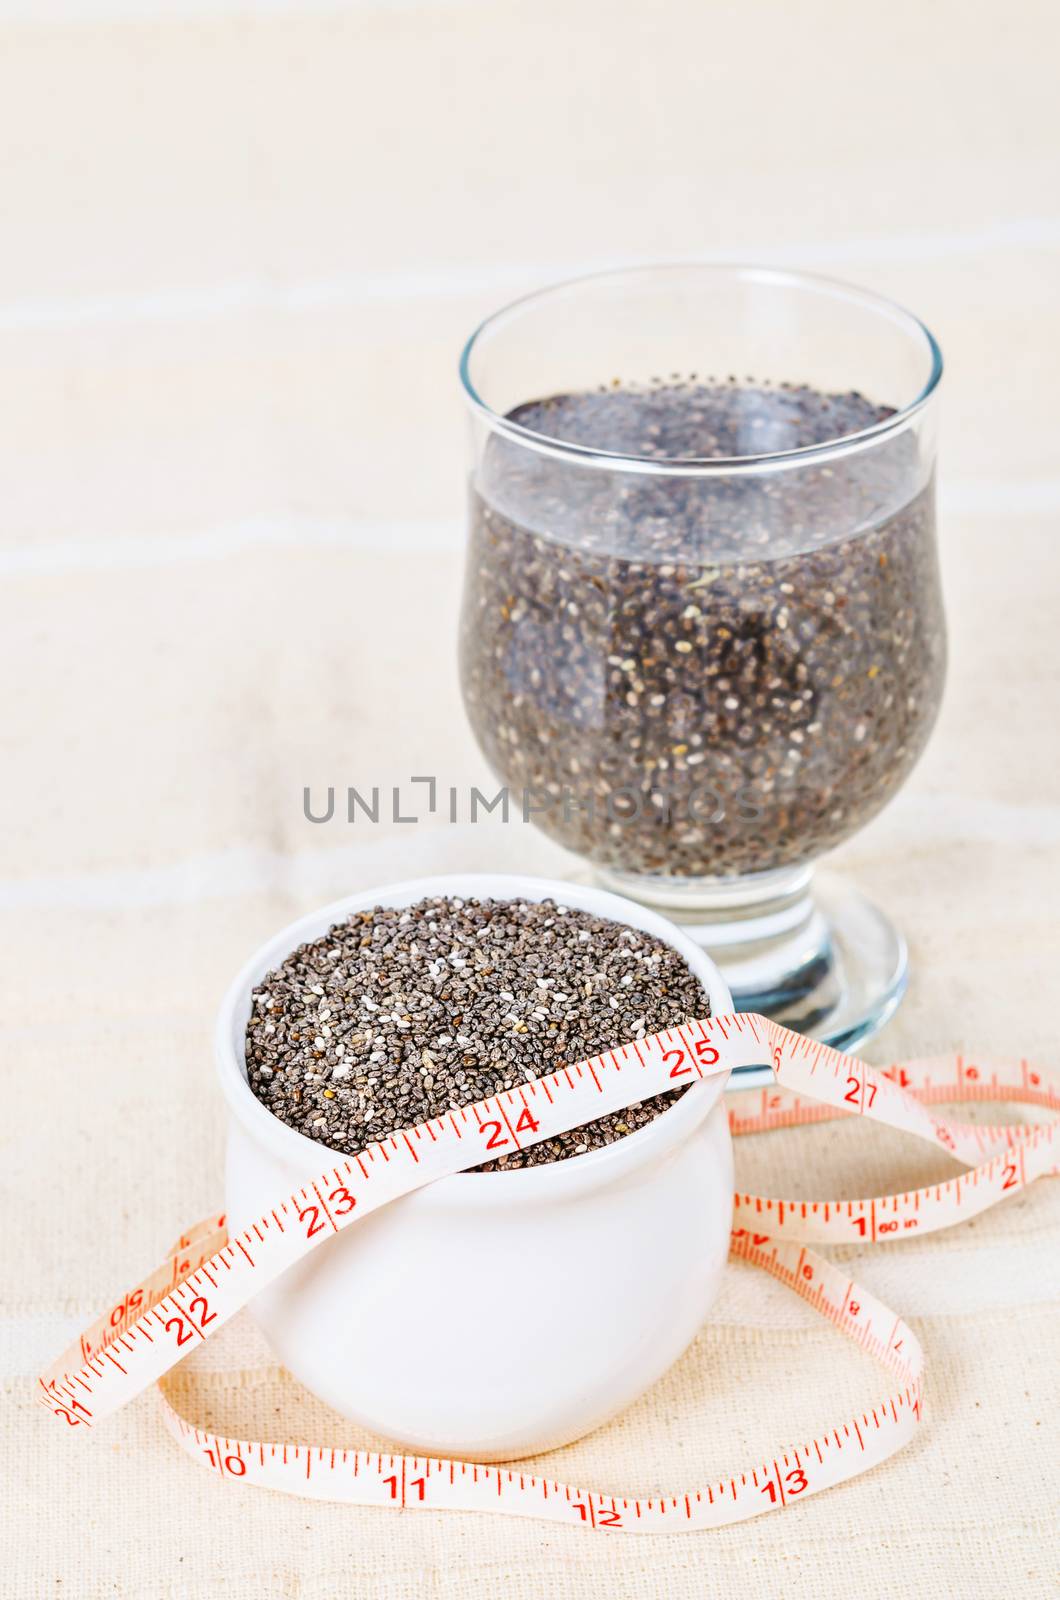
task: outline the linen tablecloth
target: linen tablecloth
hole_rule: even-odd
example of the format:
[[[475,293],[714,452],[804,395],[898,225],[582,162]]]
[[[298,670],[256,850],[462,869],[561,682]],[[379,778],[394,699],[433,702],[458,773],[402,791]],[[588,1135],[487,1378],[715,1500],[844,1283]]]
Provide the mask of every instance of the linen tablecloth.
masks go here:
[[[947,354],[940,537],[953,646],[950,686],[932,746],[903,794],[836,859],[908,932],[914,968],[908,1000],[869,1054],[878,1061],[960,1047],[1056,1061],[1060,791],[1056,738],[1060,553],[1056,12],[1047,5],[898,0],[874,14],[830,0],[801,4],[381,3],[14,0],[0,8],[0,139],[5,221],[0,267],[3,751],[0,842],[5,1250],[0,1278],[6,1485],[0,1504],[0,1590],[22,1600],[393,1597],[688,1596],[1044,1596],[1055,1585],[1060,1184],[1047,1182],[952,1234],[845,1253],[852,1272],[912,1321],[928,1349],[927,1424],[910,1449],[867,1477],[783,1514],[703,1536],[613,1540],[531,1522],[338,1508],[216,1483],[171,1447],[146,1396],[85,1439],[71,1439],[33,1405],[32,1374],[219,1195],[223,1115],[211,1068],[211,1015],[232,972],[275,927],[330,897],[419,872],[511,866],[561,875],[575,864],[522,825],[313,826],[302,818],[303,785],[490,781],[464,723],[455,676],[464,452],[454,367],[461,338],[492,307],[551,278],[603,265],[676,255],[792,262],[860,281],[910,304],[936,331]],[[881,1392],[881,1375],[782,1290],[732,1265],[715,1312],[687,1356],[625,1416],[548,1460],[551,1475],[616,1491],[685,1488],[859,1408]],[[946,1161],[876,1129],[835,1125],[741,1143],[740,1184],[782,1194],[867,1194],[949,1175]],[[357,1433],[298,1392],[242,1319],[174,1382],[189,1410],[233,1433],[355,1444]]]

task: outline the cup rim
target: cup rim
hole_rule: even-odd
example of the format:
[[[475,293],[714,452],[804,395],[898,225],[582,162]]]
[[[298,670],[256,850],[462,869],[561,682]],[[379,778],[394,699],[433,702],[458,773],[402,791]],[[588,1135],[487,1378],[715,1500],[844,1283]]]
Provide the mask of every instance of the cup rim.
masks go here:
[[[281,1161],[310,1176],[326,1167],[329,1156],[347,1160],[344,1153],[304,1135],[275,1117],[252,1093],[246,1078],[243,1040],[252,989],[260,979],[297,946],[318,936],[353,912],[381,904],[404,906],[432,895],[487,898],[551,899],[617,921],[662,939],[683,956],[707,992],[713,1016],[732,1010],[731,995],[717,967],[700,947],[665,917],[609,891],[521,874],[458,873],[402,881],[363,891],[327,904],[280,929],[249,958],[228,987],[217,1016],[214,1034],[215,1064],[222,1093],[229,1110],[247,1135]],[[728,1078],[721,1075],[693,1084],[674,1104],[640,1129],[603,1148],[572,1159],[493,1173],[457,1173],[439,1180],[405,1198],[422,1203],[452,1201],[498,1205],[518,1200],[550,1201],[613,1182],[648,1160],[676,1146],[718,1101]]]
[[[742,262],[710,262],[691,259],[617,268],[579,275],[542,287],[505,304],[481,321],[468,338],[459,357],[459,377],[466,401],[493,431],[541,455],[614,471],[627,471],[660,476],[708,477],[729,476],[822,463],[870,448],[886,436],[904,429],[927,405],[940,384],[945,364],[938,341],[924,322],[900,303],[843,280],[820,274]],[[482,338],[530,305],[595,282],[690,271],[810,290],[852,303],[891,321],[924,342],[931,362],[927,379],[916,396],[884,420],[841,438],[790,450],[743,456],[658,460],[576,444],[536,432],[494,410],[477,391],[470,370],[473,355]]]

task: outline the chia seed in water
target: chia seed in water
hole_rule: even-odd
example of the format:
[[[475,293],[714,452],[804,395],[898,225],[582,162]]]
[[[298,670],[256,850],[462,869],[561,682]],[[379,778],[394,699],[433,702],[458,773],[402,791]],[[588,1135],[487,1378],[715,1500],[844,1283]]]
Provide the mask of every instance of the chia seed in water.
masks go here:
[[[933,483],[924,481],[912,432],[899,430],[849,454],[800,460],[767,472],[655,473],[551,454],[501,432],[489,437],[473,489],[461,632],[461,674],[467,712],[483,752],[505,785],[544,798],[535,820],[561,843],[607,868],[675,878],[728,877],[804,863],[858,829],[898,790],[926,743],[941,698],[946,643],[935,549]],[[894,412],[857,394],[689,381],[564,395],[516,407],[510,418],[537,436],[652,463],[705,461],[802,450],[883,425]]]
[[[438,898],[401,909],[379,907],[356,915],[294,951],[254,989],[245,1045],[248,1082],[256,1097],[283,1122],[336,1151],[353,1155],[374,1141],[630,1041],[709,1014],[709,998],[681,956],[666,943],[624,925],[548,901]],[[486,1164],[477,1171],[501,1170],[561,1160],[605,1146],[653,1120],[684,1090],[670,1092]]]

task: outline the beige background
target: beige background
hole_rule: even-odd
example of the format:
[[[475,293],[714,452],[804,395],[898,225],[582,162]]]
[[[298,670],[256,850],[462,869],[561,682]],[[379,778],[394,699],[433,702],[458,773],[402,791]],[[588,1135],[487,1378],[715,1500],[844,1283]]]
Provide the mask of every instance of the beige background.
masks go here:
[[[1056,743],[1060,368],[1057,25],[1053,6],[940,0],[632,4],[632,0],[239,4],[234,0],[0,0],[0,655],[5,683],[0,803],[5,1248],[0,1283],[6,1484],[0,1504],[0,1589],[15,1598],[454,1596],[1044,1596],[1055,1585],[1060,1184],[1039,1188],[955,1235],[852,1256],[852,1271],[913,1319],[928,1348],[930,1425],[909,1451],[868,1478],[772,1519],[690,1539],[604,1540],[542,1525],[349,1510],[217,1486],[173,1450],[145,1399],[78,1445],[29,1404],[37,1366],[219,1194],[221,1119],[208,1053],[212,1009],[233,968],[275,927],[324,898],[423,869],[511,864],[565,871],[567,859],[524,828],[311,828],[300,816],[303,783],[387,782],[430,770],[457,784],[486,777],[461,715],[454,672],[463,441],[453,366],[463,334],[499,301],[565,273],[661,256],[752,257],[847,275],[909,303],[935,328],[946,351],[941,539],[954,651],[951,683],[934,744],[903,796],[840,856],[911,935],[912,993],[873,1058],[954,1047],[1024,1051],[1056,1063],[1060,786]],[[874,1398],[880,1378],[782,1296],[732,1268],[715,1318],[670,1376],[618,1423],[551,1459],[550,1472],[616,1491],[683,1488]],[[740,1181],[780,1193],[906,1187],[946,1167],[884,1135],[846,1127],[743,1144]],[[179,1385],[203,1418],[336,1443],[357,1435],[295,1393],[248,1331],[235,1329]]]

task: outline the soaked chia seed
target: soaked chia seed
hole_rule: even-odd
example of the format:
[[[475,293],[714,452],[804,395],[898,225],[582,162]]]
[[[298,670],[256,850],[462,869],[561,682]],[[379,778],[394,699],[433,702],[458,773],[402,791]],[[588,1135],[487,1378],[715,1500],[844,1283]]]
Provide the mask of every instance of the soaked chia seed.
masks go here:
[[[482,750],[505,785],[537,795],[535,821],[562,844],[613,870],[673,877],[727,877],[805,863],[858,829],[897,791],[922,751],[937,714],[945,668],[945,636],[935,548],[934,487],[921,466],[912,432],[882,433],[870,448],[765,473],[700,475],[619,470],[571,456],[549,456],[498,432],[488,440],[474,486],[461,629],[461,677],[468,714]],[[879,426],[894,412],[858,395],[689,381],[564,395],[516,407],[510,418],[538,435],[651,462],[707,460],[804,449]]]
[[[355,915],[294,952],[254,990],[245,1046],[248,1081],[256,1097],[283,1122],[330,1148],[350,1155],[404,1127],[412,1126],[630,1041],[709,1014],[709,998],[680,955],[664,942],[615,922],[547,901],[436,898],[402,909],[378,907]],[[664,1094],[529,1148],[505,1154],[475,1170],[501,1170],[561,1160],[603,1147],[653,1120],[682,1090]]]

